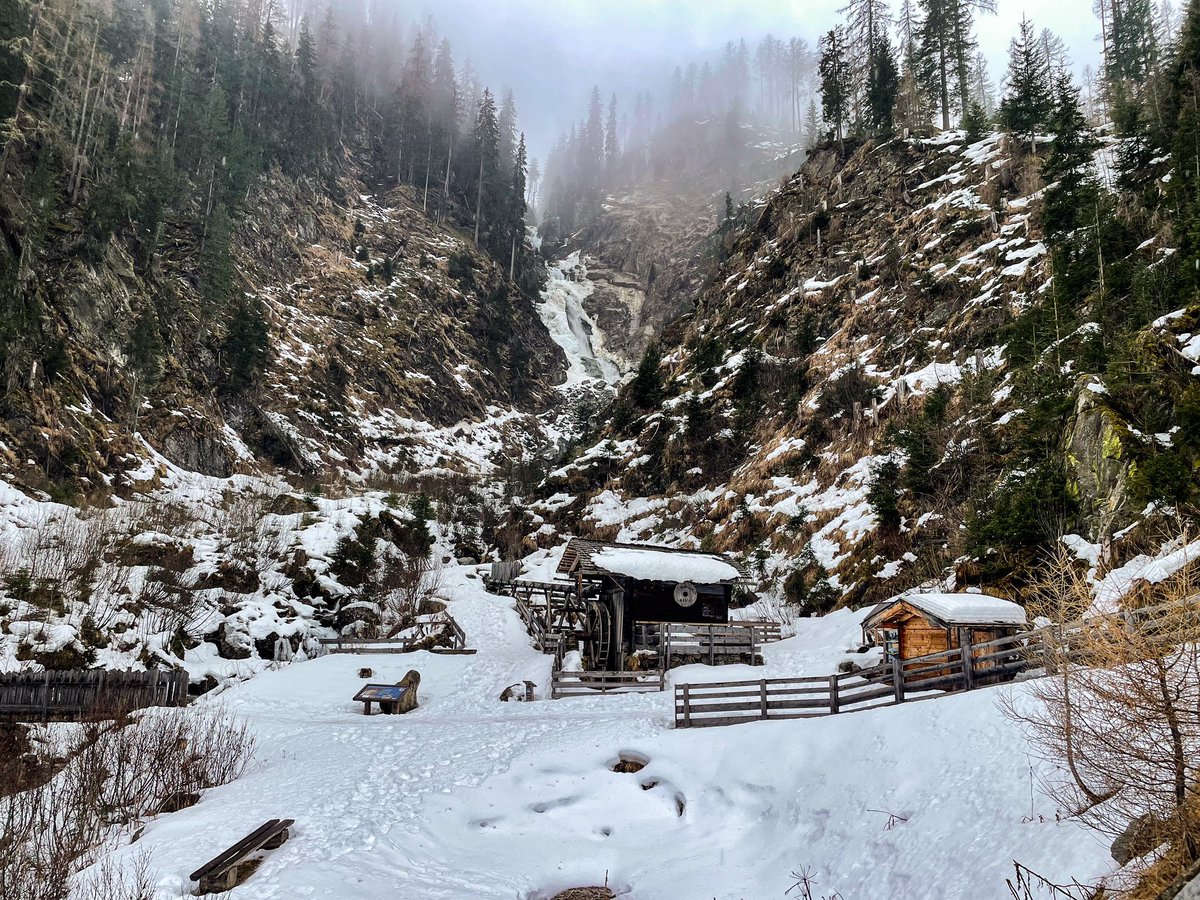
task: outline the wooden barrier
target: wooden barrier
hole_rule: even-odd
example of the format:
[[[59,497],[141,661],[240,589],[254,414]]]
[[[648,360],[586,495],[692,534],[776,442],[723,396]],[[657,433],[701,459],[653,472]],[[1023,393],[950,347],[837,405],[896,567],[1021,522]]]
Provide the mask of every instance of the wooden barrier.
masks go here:
[[[639,622],[634,625],[633,650],[659,653],[663,668],[669,668],[671,658],[697,660],[713,665],[734,662],[757,664],[760,631],[755,623],[732,623],[711,625]]]
[[[447,612],[442,612],[417,625],[417,633],[406,638],[386,639],[340,637],[329,639],[320,639],[319,644],[330,654],[399,654],[412,652],[419,649],[428,649],[432,652],[466,653],[473,652],[466,649],[466,635],[456,621]],[[445,632],[449,633],[449,643],[429,647],[429,640]]]
[[[1163,634],[1174,640],[1200,640],[1200,598],[1190,598],[1185,601],[1095,617],[1088,620],[1011,635],[983,643],[971,644],[968,631],[960,633],[961,647],[916,658],[892,660],[881,666],[852,673],[821,677],[676,685],[675,690],[675,727],[702,727],[771,719],[817,717],[945,695],[941,692],[968,690],[1009,681],[1022,672],[1037,677],[1052,674],[1057,664],[1088,665],[1087,646],[1108,632],[1135,631],[1148,638]]]
[[[665,674],[662,670],[614,672],[589,671],[567,672],[556,667],[551,674],[551,699],[585,696],[595,696],[600,693],[662,692],[665,688]]]
[[[168,671],[153,669],[143,672],[98,670],[50,671],[39,673],[17,673],[0,675],[0,717],[22,720],[72,719],[87,716],[107,716],[148,707],[187,705],[188,675],[186,671]]]
[[[892,664],[858,672],[819,677],[772,679],[675,685],[675,727],[704,727],[739,724],[753,721],[818,717],[903,702],[903,692],[897,688]]]

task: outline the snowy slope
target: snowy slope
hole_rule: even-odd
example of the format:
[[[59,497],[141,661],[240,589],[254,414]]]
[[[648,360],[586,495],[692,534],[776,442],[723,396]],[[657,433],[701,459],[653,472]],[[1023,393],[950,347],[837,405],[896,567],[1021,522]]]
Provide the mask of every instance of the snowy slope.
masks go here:
[[[545,898],[570,886],[608,882],[630,898],[782,898],[802,866],[819,873],[822,891],[851,898],[1002,898],[1013,857],[1050,877],[1090,877],[1108,870],[1107,848],[1077,826],[1055,822],[1055,809],[1029,792],[1031,775],[1022,734],[998,712],[996,690],[833,718],[688,731],[671,729],[671,693],[528,703],[498,703],[503,687],[529,677],[545,687],[550,660],[530,649],[510,600],[485,594],[471,570],[455,567],[446,574],[452,609],[477,656],[326,657],[262,675],[201,703],[217,703],[250,720],[261,742],[256,762],[240,781],[211,791],[193,808],[151,821],[139,843],[117,852],[121,860],[146,847],[152,852],[160,899],[179,897],[188,872],[270,816],[295,817],[294,834],[235,894],[244,900],[275,898]],[[844,613],[800,624],[800,636],[771,647],[757,677],[825,673],[857,638],[860,615]],[[364,717],[352,701],[360,664],[376,668],[376,681],[397,680],[410,666],[421,672],[420,709],[405,717]],[[622,752],[640,754],[649,764],[638,774],[614,774],[609,768]],[[907,819],[888,829],[889,813]]]

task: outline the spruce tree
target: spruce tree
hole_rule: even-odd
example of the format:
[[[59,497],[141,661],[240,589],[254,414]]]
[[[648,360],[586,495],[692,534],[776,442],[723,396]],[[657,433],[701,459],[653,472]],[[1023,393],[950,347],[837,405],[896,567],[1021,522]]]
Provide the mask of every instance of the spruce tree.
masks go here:
[[[1045,233],[1052,237],[1073,232],[1082,224],[1089,224],[1094,217],[1095,202],[1099,189],[1094,170],[1094,154],[1099,145],[1083,114],[1078,88],[1074,85],[1068,72],[1062,71],[1056,79],[1053,106],[1047,125],[1048,130],[1054,134],[1054,140],[1041,168],[1042,177],[1048,186],[1043,207],[1043,225]]]
[[[819,64],[820,88],[824,120],[832,125],[840,148],[844,149],[844,127],[848,116],[851,86],[849,65],[846,55],[844,31],[839,27],[829,31],[821,40],[821,54]]]
[[[270,358],[269,334],[261,301],[242,295],[231,308],[227,334],[222,348],[229,373],[229,385],[236,391],[243,391],[253,387]]]
[[[1045,126],[1054,106],[1049,87],[1049,67],[1032,23],[1023,17],[1018,34],[1010,43],[1010,58],[1007,79],[1008,91],[1000,106],[1000,120],[1012,133],[1029,137],[1031,152],[1036,152],[1036,132]]]
[[[890,134],[893,129],[894,119],[893,115],[899,88],[899,79],[894,54],[886,34],[882,34],[875,40],[875,46],[870,56],[871,61],[866,90],[866,120],[868,127],[878,134]]]

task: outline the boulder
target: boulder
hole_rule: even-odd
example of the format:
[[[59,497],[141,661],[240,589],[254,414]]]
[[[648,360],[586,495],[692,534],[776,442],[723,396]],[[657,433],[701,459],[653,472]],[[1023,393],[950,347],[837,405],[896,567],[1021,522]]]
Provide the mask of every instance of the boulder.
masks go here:
[[[1089,376],[1081,380],[1074,412],[1066,431],[1064,444],[1069,488],[1077,497],[1088,540],[1096,542],[1128,525],[1132,519],[1127,486],[1130,464],[1125,445],[1131,435],[1128,426],[1106,402],[1105,395],[1093,390],[1087,385],[1094,380]]]

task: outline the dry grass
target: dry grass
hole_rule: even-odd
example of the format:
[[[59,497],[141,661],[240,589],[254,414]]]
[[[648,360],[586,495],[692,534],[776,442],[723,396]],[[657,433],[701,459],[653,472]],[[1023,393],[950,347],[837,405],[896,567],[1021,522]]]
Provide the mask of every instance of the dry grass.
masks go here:
[[[28,900],[68,900],[73,876],[96,862],[107,841],[134,831],[147,818],[155,815],[167,804],[181,805],[181,798],[191,798],[207,788],[227,783],[240,776],[253,754],[255,741],[245,724],[215,709],[206,711],[156,710],[113,724],[90,723],[84,726],[63,769],[49,783],[0,799],[0,897]],[[80,888],[82,900],[104,897],[116,900],[142,900],[146,883],[152,882],[147,863],[122,873],[103,863],[83,878]]]

